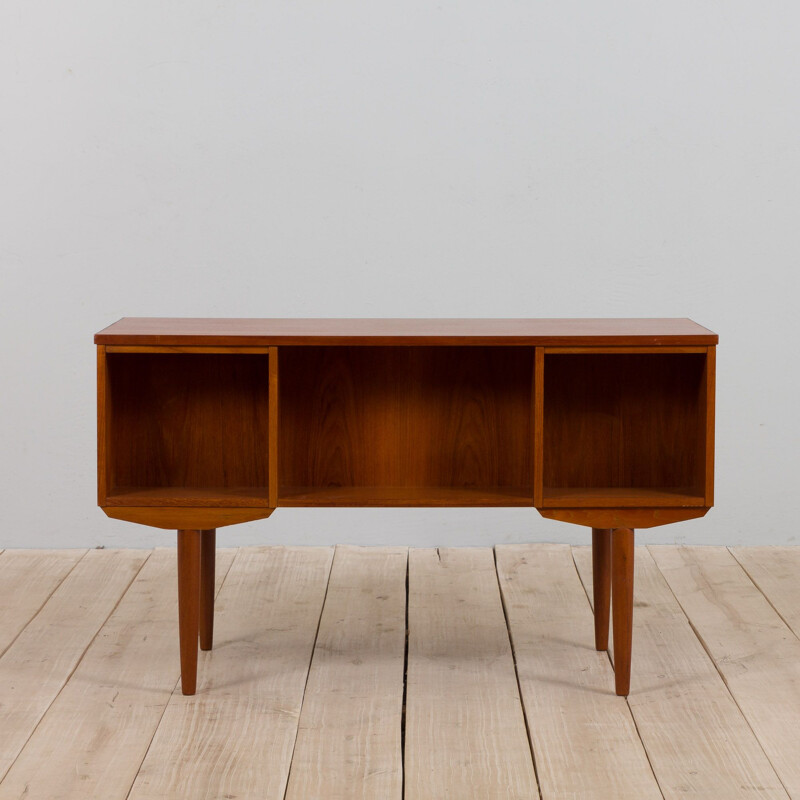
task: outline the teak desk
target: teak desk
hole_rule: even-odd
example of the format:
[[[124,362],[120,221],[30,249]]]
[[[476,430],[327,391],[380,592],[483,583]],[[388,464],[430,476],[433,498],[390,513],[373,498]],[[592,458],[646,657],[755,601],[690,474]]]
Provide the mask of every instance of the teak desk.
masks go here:
[[[203,650],[212,647],[215,533],[218,527],[267,517],[280,506],[531,506],[546,517],[592,527],[596,648],[607,649],[611,595],[617,695],[629,692],[633,596],[633,530],[704,516],[713,503],[715,334],[688,319],[549,320],[467,319],[124,319],[98,333],[98,503],[110,517],[178,531],[178,581],[181,669],[183,694],[195,693],[198,637]]]

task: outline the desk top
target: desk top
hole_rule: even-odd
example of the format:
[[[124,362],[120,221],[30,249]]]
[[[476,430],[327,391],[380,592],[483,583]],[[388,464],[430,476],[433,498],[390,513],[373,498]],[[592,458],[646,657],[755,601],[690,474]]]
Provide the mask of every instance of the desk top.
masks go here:
[[[334,319],[129,318],[122,319],[95,334],[95,343],[103,345],[198,346],[335,345],[502,345],[577,346],[716,345],[719,336],[687,318],[643,319]]]

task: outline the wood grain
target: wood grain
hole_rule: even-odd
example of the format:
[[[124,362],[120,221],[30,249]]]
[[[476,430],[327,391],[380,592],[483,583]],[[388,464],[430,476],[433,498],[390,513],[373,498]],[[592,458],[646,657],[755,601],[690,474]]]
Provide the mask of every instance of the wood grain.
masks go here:
[[[79,562],[53,593],[42,608],[0,658],[0,693],[3,722],[0,726],[0,778],[6,774],[44,714],[69,678],[87,648],[147,558],[148,552],[132,550],[90,550]]]
[[[272,346],[269,350],[269,398],[268,421],[268,486],[269,506],[275,508],[278,503],[278,467],[279,451],[278,447],[279,427],[279,362],[278,349]]]
[[[606,654],[593,649],[593,614],[573,563],[569,545],[534,545],[496,546],[497,567],[537,768],[542,799],[581,798],[585,800],[655,800],[661,796],[626,701],[613,695],[614,674]]]
[[[425,488],[524,488],[531,506],[534,496],[531,470],[533,349],[525,348],[304,347],[280,349],[280,420],[279,445],[280,505],[286,488],[397,487],[417,489],[420,503]]]
[[[733,547],[730,551],[775,610],[799,638],[800,636],[800,547],[794,546],[784,547],[768,546],[766,547]]]
[[[200,576],[199,599],[199,639],[200,649],[206,651],[211,650],[213,646],[214,616],[214,602],[216,594],[216,529],[207,530],[201,530]]]
[[[658,565],[749,723],[790,796],[800,797],[800,759],[798,755],[797,722],[800,717],[800,641],[778,615],[727,549],[711,547],[698,548],[654,547],[650,549]]]
[[[251,508],[268,506],[268,499],[265,493],[259,492],[252,487],[231,487],[217,486],[195,487],[141,487],[119,486],[106,496],[105,506],[109,507],[120,506],[194,508]]]
[[[148,559],[32,735],[0,786],[0,800],[25,797],[52,800],[83,800],[92,796],[106,800],[125,800],[178,679],[179,668],[175,630],[177,623],[175,600],[175,550],[158,548]],[[234,557],[234,550],[218,550],[219,569],[216,586],[220,586]],[[95,560],[93,564],[99,580],[102,566]]]
[[[590,488],[560,488],[544,487],[543,506],[559,508],[623,508],[628,507],[637,508],[660,507],[705,507],[705,498],[690,487],[672,487],[664,486],[655,488],[614,487]]]
[[[544,371],[544,452],[543,477],[545,503],[550,489],[569,488],[577,489],[691,487],[701,506],[704,493],[705,465],[698,457],[697,443],[705,437],[706,409],[699,404],[706,356],[700,354],[627,355],[546,355]],[[660,505],[673,504],[670,497]],[[676,504],[683,502],[678,495]]]
[[[185,507],[107,506],[102,509],[105,514],[111,518],[134,522],[173,531],[180,529],[204,529],[219,528],[230,525],[267,518],[271,515],[274,509],[266,507],[253,508]]]
[[[567,347],[547,347],[543,348],[545,354],[590,354],[594,355],[609,354],[619,355],[630,354],[683,354],[690,353],[706,355],[707,347],[699,346],[661,346],[653,347],[641,346],[615,347],[589,346]]]
[[[95,335],[95,344],[118,345],[237,345],[260,346],[329,344],[338,345],[361,344],[421,345],[425,344],[578,345],[712,345],[717,343],[717,335],[688,319],[307,319],[123,318]]]
[[[705,516],[709,509],[705,507],[685,507],[609,508],[544,508],[538,509],[542,517],[595,528],[608,528],[625,527],[637,529],[653,527]]]
[[[629,528],[617,528],[612,531],[611,554],[611,580],[615,681],[616,695],[627,696],[630,688],[634,585],[634,531]]]
[[[702,461],[705,465],[705,505],[710,507],[714,505],[714,485],[715,441],[716,355],[716,347],[712,346],[707,349],[706,366],[704,372],[700,403],[706,409],[705,432],[705,437],[702,443]]]
[[[636,548],[634,636],[636,642],[628,703],[665,800],[707,800],[712,797],[733,800],[758,797],[786,799],[787,795],[747,722],[743,717],[711,660],[696,636],[665,580],[646,548]],[[572,548],[576,564],[588,595],[592,597],[591,552],[589,547]]]
[[[0,655],[4,653],[25,627],[34,617],[63,580],[85,554],[87,550],[7,550],[0,555]]]
[[[531,800],[538,792],[491,549],[467,549],[411,550],[409,555],[408,646],[405,755],[405,800],[431,800],[435,798],[503,798],[507,800]]]
[[[199,627],[201,548],[201,530],[177,530],[177,574],[180,658],[182,691],[184,695],[194,695],[196,687]]]
[[[534,373],[532,392],[533,396],[533,462],[532,469],[534,504],[539,509],[543,504],[543,464],[544,442],[543,426],[544,422],[544,348],[538,346],[535,350]]]
[[[366,486],[323,488],[287,486],[283,488],[279,506],[296,507],[518,507],[531,507],[532,501],[529,487],[414,487]]]
[[[177,691],[170,698],[164,716],[132,789],[130,799],[178,797],[205,798],[283,798],[296,735],[302,700],[333,553],[332,548],[272,548],[242,549],[228,573],[216,603],[216,645],[212,652],[199,654],[198,694],[186,698]]]
[[[109,423],[111,412],[110,402],[111,398],[108,385],[107,358],[105,346],[99,345],[97,349],[97,479],[98,505],[103,505],[110,485],[109,472],[113,444],[110,438]]]
[[[136,345],[109,345],[105,347],[106,353],[129,353],[192,354],[227,354],[266,355],[271,349],[267,347],[203,346],[158,346]]]
[[[201,490],[216,487],[235,489],[246,487],[266,505],[268,493],[267,461],[268,445],[268,355],[107,354],[108,392],[112,409],[107,423],[111,446],[108,493],[112,498],[119,487],[138,487],[146,493],[141,502],[154,503],[156,498],[146,496],[154,489],[172,489],[180,499],[180,489]],[[123,497],[116,500],[121,505],[137,505]],[[191,500],[197,505],[196,491]]]
[[[592,563],[595,648],[599,651],[606,651],[608,647],[611,596],[612,546],[612,530],[592,528]]]
[[[403,709],[407,548],[363,548],[338,546],[336,552],[304,698],[286,798],[292,800],[401,800],[403,781],[401,735]]]

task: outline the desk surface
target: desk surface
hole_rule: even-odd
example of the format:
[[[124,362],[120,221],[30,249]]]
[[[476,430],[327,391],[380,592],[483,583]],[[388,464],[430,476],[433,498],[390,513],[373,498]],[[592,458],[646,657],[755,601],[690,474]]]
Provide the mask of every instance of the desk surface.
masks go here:
[[[192,346],[225,345],[236,346],[294,345],[512,345],[565,346],[599,345],[620,346],[673,345],[716,345],[719,336],[687,318],[641,319],[293,319],[159,318],[129,318],[122,319],[96,334],[94,343],[104,345]]]

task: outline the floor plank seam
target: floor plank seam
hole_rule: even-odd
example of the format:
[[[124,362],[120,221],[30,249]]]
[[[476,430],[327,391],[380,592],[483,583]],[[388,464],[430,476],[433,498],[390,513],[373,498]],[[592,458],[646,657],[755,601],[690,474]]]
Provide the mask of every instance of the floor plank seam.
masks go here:
[[[133,780],[125,796],[125,800],[129,800],[131,794],[133,790],[140,771],[150,751],[171,700],[175,693],[181,685],[181,677],[179,675],[174,686],[167,699],[162,709],[158,722],[154,727],[152,736],[134,776]],[[236,552],[228,567],[224,576],[214,596],[216,600],[240,552],[240,548],[236,548]]]
[[[332,574],[338,548],[334,548],[334,553],[329,566],[325,590],[319,612],[315,635],[307,668],[300,706],[298,710],[297,721],[291,755],[289,759],[289,767],[287,772],[285,786],[283,794],[283,800],[286,800],[291,779],[291,775],[295,751],[299,734],[300,722],[305,701],[309,678],[313,664],[315,651],[325,607]]]
[[[663,789],[651,759],[651,755],[641,734],[636,717],[628,697],[625,700],[635,730],[643,749],[644,753],[657,788],[663,799],[666,800],[666,795]],[[594,608],[588,590],[581,577],[577,564],[575,560],[574,547],[570,545],[570,552],[573,565],[587,600],[592,616],[594,613]],[[605,652],[611,666],[614,670],[613,658],[609,647]]]
[[[504,594],[498,572],[496,547],[492,547],[492,552],[494,564],[494,572],[497,583],[509,644],[511,652],[515,678],[517,685],[519,700],[523,715],[528,743],[536,782],[539,799],[543,798],[539,774],[527,710],[523,701],[522,688],[519,676],[516,653]]]
[[[660,567],[657,561],[653,556],[653,560],[686,619],[695,636],[703,648],[723,683],[729,695],[749,729],[776,777],[788,797],[792,797],[760,740],[730,687],[723,673],[720,669],[712,655],[710,650],[701,634],[692,621]]]
[[[0,778],[0,785],[4,781],[36,732],[50,709],[60,696],[70,681],[86,655],[105,625],[116,610],[132,585],[149,559],[153,551],[150,551],[123,590],[110,611],[103,620],[97,629],[66,678],[63,684],[41,715],[39,719],[33,727],[25,742]],[[86,554],[75,563],[81,563]]]
[[[664,800],[666,800],[666,796],[662,787],[651,759],[651,755],[643,738],[642,737],[636,717],[628,697],[626,697],[625,700],[627,706],[637,735],[642,745],[643,750],[658,790]]]
[[[772,602],[767,594],[747,569],[747,567],[736,556],[731,547],[726,547],[728,551],[749,579],[758,590],[775,613],[792,633],[794,634],[796,638],[800,639],[800,635],[786,619]]]
[[[22,627],[4,649],[0,653],[0,658],[8,651],[31,622],[33,622],[54,594],[63,583],[88,554],[88,548],[83,554],[72,566],[47,596],[37,610],[30,618],[26,624]],[[9,551],[0,551],[0,558],[3,552]]]

